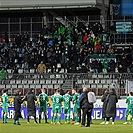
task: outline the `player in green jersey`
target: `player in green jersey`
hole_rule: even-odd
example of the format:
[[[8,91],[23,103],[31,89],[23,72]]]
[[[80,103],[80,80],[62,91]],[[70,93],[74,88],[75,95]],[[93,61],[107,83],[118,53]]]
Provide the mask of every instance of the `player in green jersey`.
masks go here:
[[[79,125],[79,120],[78,122],[79,117],[78,119],[79,107],[79,95],[80,97],[79,93],[77,93],[75,88],[71,90],[73,91],[72,92],[73,96],[72,101],[74,105],[73,111],[74,117],[73,121],[74,120],[76,122],[75,125]]]
[[[5,89],[2,91],[4,92],[2,96],[2,113],[3,111],[2,118],[3,124],[6,124],[7,122],[8,108],[8,93],[7,95],[8,91],[9,90]]]
[[[39,95],[40,109],[39,119],[39,123],[41,123],[41,119],[42,113],[44,113],[45,121],[45,123],[49,123],[47,121],[47,109],[48,95],[47,96],[46,91],[43,87],[41,90],[41,94]]]
[[[57,89],[56,91],[56,95],[54,97],[54,104],[55,102],[54,106],[55,110],[54,115],[54,124],[56,124],[56,119],[58,115],[58,124],[60,124],[61,120],[61,109],[63,98],[60,94],[60,89]]]
[[[129,95],[126,100],[127,107],[126,110],[126,122],[122,124],[127,124],[127,120],[129,114],[130,116],[130,120],[129,124],[133,123],[132,122],[133,112],[133,92],[130,92]]]
[[[51,119],[51,123],[53,123],[54,116],[55,110],[55,103],[54,98],[56,94],[56,90],[55,93],[51,96],[52,104]]]
[[[70,94],[69,95],[70,91],[68,90],[67,90],[65,95],[63,95],[64,107],[64,117],[65,123],[71,123],[70,122],[70,114],[71,106],[71,102],[72,98]],[[67,121],[68,118],[68,122]]]

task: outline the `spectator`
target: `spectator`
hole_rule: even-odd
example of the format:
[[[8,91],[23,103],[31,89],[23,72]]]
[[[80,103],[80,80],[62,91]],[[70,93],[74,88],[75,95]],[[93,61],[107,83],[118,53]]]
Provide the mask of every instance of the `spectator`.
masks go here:
[[[0,72],[0,80],[2,80],[6,79],[7,75],[7,72],[3,66],[2,69]]]
[[[24,71],[24,73],[27,73],[25,74],[29,73],[29,64],[27,62],[24,62],[23,66],[22,64],[22,67]]]
[[[44,73],[46,73],[46,67],[44,63],[42,62],[44,61],[41,61],[37,68],[37,72],[42,75]]]
[[[98,43],[94,46],[94,50],[95,52],[93,53],[100,53],[102,49],[102,46]]]
[[[120,72],[125,73],[127,73],[127,61],[125,56],[124,55],[120,61],[119,66],[120,70],[121,68]]]
[[[86,32],[85,35],[83,37],[83,43],[86,44],[87,42],[88,34]]]
[[[132,63],[129,67],[130,69],[130,71],[133,75],[133,60]]]
[[[107,73],[107,72],[109,68],[109,63],[107,59],[108,58],[105,58],[102,64],[103,66],[103,73]]]
[[[98,67],[99,67],[98,62],[95,57],[92,61],[91,65],[91,69],[92,69],[94,73],[98,73]]]
[[[109,48],[107,50],[107,54],[111,55],[114,54],[114,50],[110,45]]]
[[[116,65],[114,60],[112,58],[109,63],[110,71],[110,72],[114,73],[115,71]]]

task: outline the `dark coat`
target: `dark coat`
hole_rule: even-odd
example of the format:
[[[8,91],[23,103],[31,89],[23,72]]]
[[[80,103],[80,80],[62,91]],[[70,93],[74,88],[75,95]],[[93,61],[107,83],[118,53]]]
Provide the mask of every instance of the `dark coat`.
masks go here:
[[[25,100],[27,101],[27,104],[28,116],[36,116],[36,110],[35,101],[37,101],[37,99],[34,93],[33,92],[29,92],[26,96]]]
[[[106,113],[107,101],[107,97],[109,93],[107,92],[104,94],[103,95],[101,99],[102,103],[103,101],[102,112],[102,118],[106,118]]]
[[[93,108],[93,104],[90,104],[88,101],[88,95],[87,97],[88,92],[87,91],[83,93],[82,92],[80,99],[80,108],[82,109],[87,108],[88,109],[92,109]]]
[[[114,117],[115,119],[116,115],[116,104],[118,101],[117,95],[114,93],[113,92],[109,93],[109,95],[107,97],[107,102],[106,113],[106,117]]]
[[[18,94],[16,94],[16,96],[14,98],[14,108],[15,114],[14,119],[17,120],[18,118],[22,118],[20,110],[21,109],[21,105],[23,101],[21,98],[22,97]]]

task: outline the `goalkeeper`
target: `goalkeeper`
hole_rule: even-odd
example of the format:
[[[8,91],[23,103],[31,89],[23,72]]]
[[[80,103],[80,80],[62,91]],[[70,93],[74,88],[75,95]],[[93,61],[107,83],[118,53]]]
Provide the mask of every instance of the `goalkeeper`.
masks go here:
[[[72,98],[69,93],[71,92],[68,90],[67,90],[65,95],[63,95],[64,107],[64,115],[65,123],[70,123],[70,114],[71,106],[71,102]],[[67,120],[68,120],[68,121],[67,122]]]
[[[47,121],[47,109],[48,95],[46,94],[46,90],[43,88],[42,87],[41,92],[42,92],[39,96],[40,108],[39,121],[40,124],[41,122],[42,113],[44,113],[45,121],[45,123],[49,123]]]

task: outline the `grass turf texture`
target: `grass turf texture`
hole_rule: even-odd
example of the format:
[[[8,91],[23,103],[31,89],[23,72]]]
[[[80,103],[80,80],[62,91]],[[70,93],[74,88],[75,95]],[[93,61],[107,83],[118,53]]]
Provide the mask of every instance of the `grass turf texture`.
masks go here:
[[[0,123],[0,133],[44,133],[42,132],[49,133],[89,133],[87,132],[92,133],[133,133],[133,124],[122,125],[124,121],[115,121],[115,126],[114,124],[113,126],[111,121],[109,125],[102,125],[98,124],[102,121],[98,120],[93,120],[93,125],[92,123],[90,127],[81,127],[81,125],[79,125],[65,124],[63,121],[61,125],[56,124],[56,125],[49,123],[51,124],[45,124],[42,120],[42,123],[40,124],[34,124],[34,122],[35,121],[31,120],[30,124],[27,124],[26,120],[20,120],[21,124],[20,126],[16,125],[13,125],[13,121],[12,120],[8,120],[8,124],[2,124],[1,120]]]

